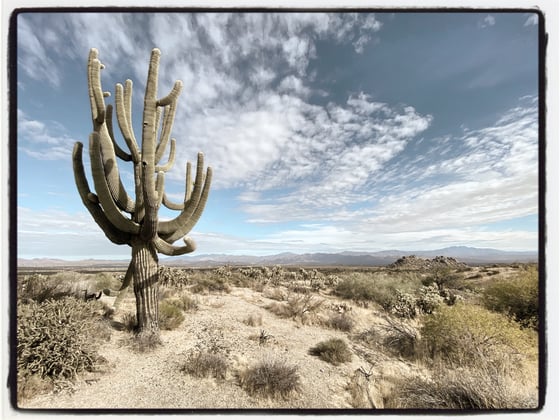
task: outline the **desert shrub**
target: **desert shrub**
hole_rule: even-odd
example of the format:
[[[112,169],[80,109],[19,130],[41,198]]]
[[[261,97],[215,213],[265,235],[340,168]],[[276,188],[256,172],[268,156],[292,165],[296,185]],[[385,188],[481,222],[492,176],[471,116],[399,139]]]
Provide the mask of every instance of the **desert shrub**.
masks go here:
[[[286,302],[274,302],[266,306],[266,308],[278,316],[285,318],[290,318],[304,322],[308,321],[310,317],[314,316],[323,304],[323,300],[315,298],[312,294],[295,294],[288,297]]]
[[[429,286],[434,282],[440,289],[444,287],[454,287],[462,277],[458,274],[448,267],[435,267],[427,277],[422,280],[422,284],[425,286]]]
[[[137,318],[135,313],[131,312],[127,312],[123,314],[122,319],[122,323],[125,330],[125,331],[130,332],[134,332],[136,328],[137,322]]]
[[[384,324],[380,325],[380,328],[384,331],[382,345],[398,356],[407,357],[412,357],[416,355],[419,337],[418,329],[407,320],[386,317]]]
[[[414,295],[397,290],[395,296],[394,300],[391,307],[391,313],[399,317],[404,318],[415,318],[418,313],[416,303],[416,298]]]
[[[343,298],[353,300],[359,302],[375,301],[385,308],[390,308],[394,298],[395,291],[394,287],[385,285],[381,286],[376,283],[371,277],[365,276],[352,276],[339,281],[334,290],[335,294]]]
[[[18,300],[26,302],[32,300],[38,303],[44,302],[48,300],[58,300],[73,295],[74,291],[71,283],[66,282],[62,282],[58,279],[46,275],[38,274],[31,274],[33,275],[24,276],[18,283],[18,287],[17,294]]]
[[[274,300],[278,301],[282,301],[287,300],[288,296],[288,293],[284,288],[274,287],[275,288],[265,287],[262,292],[264,297]]]
[[[488,286],[483,293],[483,302],[486,308],[511,315],[518,322],[525,327],[538,329],[538,315],[539,295],[538,272],[535,266],[530,266],[514,278],[499,280]]]
[[[177,296],[172,297],[165,299],[166,302],[178,308],[183,311],[188,312],[196,312],[199,308],[199,303],[197,298],[192,296],[188,293],[182,293]]]
[[[245,318],[243,322],[247,325],[250,326],[258,326],[262,325],[262,317],[261,315],[257,315],[251,314]]]
[[[516,368],[522,364],[524,360],[535,359],[537,350],[535,331],[521,329],[519,325],[502,314],[493,312],[477,305],[460,304],[453,306],[440,306],[436,312],[425,316],[423,325],[421,329],[422,344],[429,357],[441,360],[447,364],[454,366],[480,366],[486,363],[491,364],[505,371]]]
[[[187,286],[190,282],[190,272],[186,270],[182,269],[163,266],[160,265],[158,269],[158,280],[161,286],[168,287],[176,289],[181,289]]]
[[[508,377],[496,374],[483,368],[468,368],[470,369],[452,370],[447,369],[438,371],[433,378],[415,377],[400,380],[394,387],[392,393],[385,398],[385,408],[412,409],[503,409],[528,409],[537,407],[537,396],[535,392]]]
[[[351,332],[354,327],[354,321],[351,316],[346,313],[342,313],[340,314],[336,314],[332,316],[328,319],[327,323],[331,328],[339,330],[345,332]]]
[[[212,273],[198,276],[192,279],[192,285],[190,289],[192,293],[224,292],[226,293],[230,293],[231,287],[228,282],[228,278],[222,276],[216,275]]]
[[[18,378],[22,381],[34,375],[43,379],[48,378],[54,381],[72,380],[81,372],[94,370],[102,360],[98,354],[98,348],[101,341],[110,337],[110,332],[106,324],[100,321],[93,312],[94,303],[87,303],[71,297],[66,297],[59,300],[49,300],[39,303],[32,301],[27,304],[19,303],[17,307],[18,316],[17,331],[17,362]]]
[[[140,333],[134,332],[131,336],[130,340],[126,342],[133,350],[138,352],[143,353],[149,352],[162,345],[162,342],[160,336],[157,332],[153,332],[148,330]]]
[[[335,338],[320,342],[309,350],[309,354],[319,357],[322,360],[335,365],[351,361],[352,357],[352,354],[344,340]]]
[[[186,362],[181,366],[181,371],[197,378],[202,378],[210,376],[223,381],[226,377],[228,366],[226,359],[222,356],[218,354],[210,352],[193,352],[188,355]]]
[[[296,392],[299,392],[301,388],[301,382],[297,367],[288,365],[285,361],[273,360],[266,360],[256,365],[238,373],[239,382],[242,388],[252,396],[258,396],[268,398],[282,398],[286,399]]]
[[[440,290],[436,284],[433,283],[429,285],[425,285],[420,287],[418,293],[418,297],[416,301],[416,305],[422,313],[431,314],[438,306],[444,302],[444,299],[441,295]]]
[[[122,286],[122,282],[118,279],[111,273],[100,273],[95,276],[95,289],[97,290],[108,289],[113,290],[117,290]]]
[[[159,309],[158,320],[160,328],[164,330],[172,330],[176,328],[183,322],[185,318],[181,309],[172,303],[171,304],[167,299],[159,303]]]

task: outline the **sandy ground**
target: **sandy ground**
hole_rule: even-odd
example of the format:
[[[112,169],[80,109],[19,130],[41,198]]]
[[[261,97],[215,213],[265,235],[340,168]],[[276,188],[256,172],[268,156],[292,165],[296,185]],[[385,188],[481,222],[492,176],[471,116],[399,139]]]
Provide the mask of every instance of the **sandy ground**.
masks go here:
[[[74,391],[37,396],[22,403],[21,408],[166,408],[170,409],[303,408],[315,409],[352,408],[352,398],[347,386],[360,368],[373,373],[366,385],[372,400],[379,409],[383,404],[376,391],[375,379],[417,373],[420,368],[403,360],[388,357],[364,347],[357,341],[351,341],[352,333],[345,333],[320,325],[304,325],[298,320],[280,318],[263,307],[273,302],[266,294],[243,288],[235,288],[228,294],[197,295],[200,309],[193,313],[186,313],[186,319],[177,330],[162,332],[163,345],[148,353],[139,353],[123,342],[130,342],[130,333],[114,330],[110,340],[102,346],[101,353],[108,361],[105,372],[87,380],[77,380]],[[301,382],[301,390],[286,399],[265,399],[251,396],[240,387],[236,373],[263,360],[284,360],[287,364],[297,366]],[[220,381],[213,378],[197,379],[182,372],[180,368],[190,350],[206,350],[211,347],[218,348],[228,362],[229,368],[226,379]],[[319,342],[331,338],[343,338],[354,352],[351,362],[335,366],[309,354],[308,350]],[[363,330],[376,320],[375,310],[356,307],[351,312],[358,323],[353,331]],[[134,308],[133,296],[124,301],[115,318]],[[262,317],[262,325],[250,326],[245,322],[249,315]],[[263,345],[255,338],[263,330],[272,337]],[[321,296],[325,300],[324,309],[336,301],[333,297]]]

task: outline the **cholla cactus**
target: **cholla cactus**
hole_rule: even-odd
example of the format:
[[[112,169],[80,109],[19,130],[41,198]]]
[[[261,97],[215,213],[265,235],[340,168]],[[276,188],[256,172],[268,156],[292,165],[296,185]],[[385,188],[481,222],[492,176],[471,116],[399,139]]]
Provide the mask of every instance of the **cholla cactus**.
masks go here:
[[[139,146],[132,127],[132,81],[127,80],[124,86],[116,84],[115,102],[117,121],[129,151],[122,150],[115,140],[112,121],[112,105],[105,105],[105,100],[110,94],[102,90],[100,73],[103,66],[98,58],[98,51],[91,48],[87,67],[89,96],[92,114],[93,130],[89,138],[89,151],[95,194],[90,190],[82,161],[82,143],[78,142],[74,145],[73,160],[75,179],[82,201],[109,240],[117,244],[128,244],[132,249],[132,258],[123,282],[123,290],[133,280],[137,311],[137,326],[139,332],[159,333],[158,316],[158,253],[173,256],[192,252],[196,248],[193,240],[186,236],[199,219],[207,201],[212,175],[211,167],[203,172],[204,161],[202,152],[198,154],[196,174],[193,188],[191,164],[186,164],[186,188],[183,203],[172,203],[164,192],[165,173],[172,167],[175,157],[175,141],[170,136],[182,83],[177,81],[168,95],[158,98],[157,92],[160,51],[156,49],[152,50],[144,100],[141,145]],[[134,173],[135,199],[129,197],[121,180],[116,157],[123,161],[132,163]],[[166,207],[180,212],[173,220],[159,221],[158,212],[162,204]],[[160,163],[169,143],[169,157],[166,163]],[[185,245],[177,246],[173,244],[182,237]]]

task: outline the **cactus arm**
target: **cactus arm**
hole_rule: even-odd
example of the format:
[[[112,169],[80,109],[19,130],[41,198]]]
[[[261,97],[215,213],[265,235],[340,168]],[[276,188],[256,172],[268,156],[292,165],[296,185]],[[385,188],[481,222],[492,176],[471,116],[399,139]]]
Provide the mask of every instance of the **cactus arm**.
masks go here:
[[[170,137],[171,125],[172,127],[175,111],[175,103],[164,108],[164,115],[162,129],[159,143],[156,149],[155,162],[159,162],[163,155]],[[159,106],[156,110],[160,111],[163,109]],[[158,112],[158,115],[161,115],[161,112]]]
[[[120,286],[119,291],[122,291],[128,288],[133,277],[133,272],[134,270],[132,262],[130,262],[124,277],[121,287]]]
[[[135,163],[139,163],[141,159],[140,158],[138,144],[135,138],[130,117],[127,108],[127,103],[130,103],[130,99],[126,100],[125,98],[131,96],[132,88],[131,89],[132,81],[127,80],[126,84],[130,88],[125,88],[123,93],[123,87],[121,84],[117,84],[115,90],[115,97],[117,120],[124,139],[131,153],[132,161]]]
[[[175,219],[160,222],[158,229],[158,233],[167,240],[167,237],[180,229],[189,219],[196,208],[203,186],[202,177],[203,179],[203,153],[198,153],[197,172],[195,180],[195,184],[191,199],[190,199],[181,212]]]
[[[114,147],[113,148],[114,139],[111,135],[106,123],[106,111],[104,99],[105,94],[102,89],[100,71],[104,67],[98,59],[98,50],[91,48],[88,60],[88,85],[93,124],[94,131],[98,133],[105,167],[107,182],[112,195],[117,204],[121,209],[130,213],[134,211],[134,202],[128,195],[121,181],[115,161],[116,159]]]
[[[106,120],[108,132],[113,144],[114,149],[117,156],[122,160],[127,162],[132,160],[132,156],[121,148],[116,141],[114,135],[113,124],[112,113],[113,107],[109,104],[106,109]]]
[[[171,210],[176,210],[180,211],[184,209],[184,203],[175,203],[170,200],[167,196],[165,192],[164,193],[162,198],[162,202],[165,207]]]
[[[159,99],[156,103],[158,107],[159,106],[164,107],[177,102],[179,96],[182,89],[182,81],[179,80],[175,82],[173,87],[171,91],[168,95],[163,98]]]
[[[74,145],[73,154],[73,165],[75,180],[77,187],[83,203],[109,240],[114,243],[120,245],[130,243],[130,234],[119,230],[109,221],[99,204],[97,196],[90,191],[83,164],[82,157],[83,144],[78,142]]]
[[[180,247],[172,245],[162,239],[158,236],[156,236],[153,241],[154,246],[158,252],[170,256],[175,256],[193,252],[196,248],[196,245],[192,239],[188,237],[183,238],[185,245]]]
[[[101,156],[101,150],[100,146],[99,133],[94,132],[90,134],[90,158],[94,183],[101,204],[108,218],[116,228],[127,233],[136,234],[139,232],[139,225],[123,215],[114,200],[108,185]]]
[[[156,172],[163,171],[163,172],[167,172],[173,166],[175,159],[175,149],[176,143],[175,139],[171,139],[170,149],[169,156],[167,163],[164,165],[159,165],[155,167]],[[156,158],[157,160],[157,155]]]
[[[103,98],[103,93],[100,80],[100,71],[103,66],[102,65],[98,58],[98,51],[94,48],[92,48],[89,53],[87,70],[88,74],[88,87],[91,109],[94,126],[101,125],[105,120],[105,106]]]
[[[186,175],[185,182],[186,180],[184,202],[187,203],[190,199],[191,198],[193,185],[192,180],[192,170],[191,163],[187,161],[186,168]]]
[[[167,242],[172,243],[187,234],[194,226],[200,218],[204,209],[208,198],[212,177],[212,168],[208,166],[207,171],[204,183],[204,187],[200,195],[198,200],[196,200],[196,206],[193,212],[189,218],[183,225],[170,235],[163,236]]]

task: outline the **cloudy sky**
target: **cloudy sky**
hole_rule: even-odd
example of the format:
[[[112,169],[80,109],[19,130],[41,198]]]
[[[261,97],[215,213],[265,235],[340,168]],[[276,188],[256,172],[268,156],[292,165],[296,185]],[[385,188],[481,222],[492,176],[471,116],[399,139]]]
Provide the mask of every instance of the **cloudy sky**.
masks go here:
[[[377,251],[386,249],[423,250],[459,245],[515,250],[538,250],[538,18],[531,13],[232,13],[21,13],[17,19],[17,158],[18,256],[24,258],[127,258],[131,249],[110,243],[82,205],[74,181],[71,162],[72,147],[77,140],[86,143],[92,128],[86,78],[88,49],[96,47],[105,66],[102,76],[103,89],[112,93],[106,102],[113,103],[115,84],[133,80],[133,120],[138,139],[150,49],[161,49],[160,92],[167,93],[177,79],[184,81],[172,135],[177,141],[176,165],[166,178],[166,192],[178,201],[184,192],[185,161],[195,162],[200,150],[215,173],[205,213],[189,235],[198,243],[197,254],[219,253],[264,255],[285,252]],[[119,162],[124,183],[132,194],[132,169],[127,162]],[[161,211],[161,218],[174,218],[173,212]],[[126,146],[118,131],[119,144]]]

